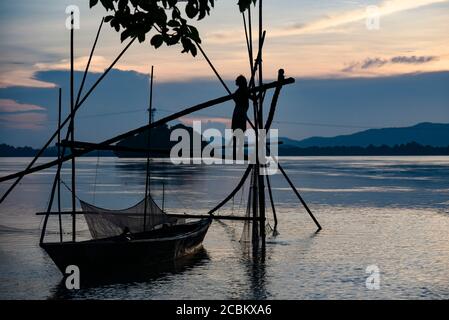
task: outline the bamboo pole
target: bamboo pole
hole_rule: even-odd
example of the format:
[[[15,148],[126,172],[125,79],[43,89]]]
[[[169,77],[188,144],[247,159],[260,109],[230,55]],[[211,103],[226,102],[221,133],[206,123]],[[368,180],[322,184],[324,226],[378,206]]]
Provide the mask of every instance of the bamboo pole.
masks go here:
[[[152,151],[163,154],[168,155],[170,154],[170,151],[166,149],[150,148],[152,149],[144,148],[136,148],[123,146],[113,145],[101,145],[97,143],[93,143],[77,141],[73,142],[63,140],[60,145],[71,148],[73,147],[79,151],[83,149],[89,149],[88,153],[93,150],[114,151],[130,152],[139,153],[145,153]]]
[[[74,95],[74,14],[72,10],[71,17],[71,21],[70,44],[70,103],[71,119],[69,129],[72,143],[74,142],[75,132],[75,114],[74,110],[75,106]],[[76,159],[74,156],[71,161],[71,185],[72,193],[71,191],[72,199],[72,211],[75,212],[76,210],[76,180],[75,182],[76,174],[75,170],[76,166]],[[72,214],[72,241],[75,242],[76,240],[76,216]],[[73,148],[72,151],[73,154]]]
[[[256,220],[260,218],[258,210],[258,167],[257,163],[254,167],[253,165],[252,178],[253,183],[252,190],[253,193],[252,198],[252,204],[253,218],[255,222],[252,225],[252,239],[253,245],[258,245],[260,240],[259,235],[259,226]]]
[[[58,127],[60,127],[61,122],[62,102],[62,90],[63,89],[59,88],[58,110]],[[61,212],[61,191],[60,178],[60,174],[57,174],[58,186],[57,185],[58,205],[58,211]],[[63,242],[62,218],[59,214],[59,224],[60,242]],[[61,133],[59,130],[58,135],[58,159],[60,162],[61,156],[61,149],[59,144],[61,140]]]
[[[79,105],[79,101],[90,66],[102,28],[104,22],[104,18],[103,18],[98,29],[89,57],[88,62],[85,69],[82,82],[78,92],[76,105]],[[58,157],[58,165],[54,181],[53,180],[52,193],[54,193],[55,186],[58,185],[58,189],[60,189],[60,175],[62,167],[63,162],[61,161],[61,157],[64,157],[66,149],[66,145],[61,145],[63,146],[60,157]],[[62,126],[59,120],[58,126],[58,130],[54,133],[58,135],[58,151],[61,144],[60,137],[62,128],[65,124],[65,122]],[[49,217],[45,217],[41,237],[41,243],[43,242],[45,235],[48,218]],[[69,139],[71,133],[70,126],[67,131],[65,141]],[[38,154],[34,160],[30,164],[31,166],[40,154]],[[53,137],[48,140],[48,145],[53,140]],[[43,151],[48,146],[47,144],[40,150]],[[8,191],[10,191],[14,188],[14,184],[13,184]],[[20,181],[21,177],[19,176],[16,182]],[[5,197],[10,193],[8,192],[3,196]],[[70,119],[71,117],[70,115],[66,120]],[[73,151],[74,146],[71,150]],[[71,143],[74,145],[74,142]]]
[[[251,217],[237,216],[215,215],[186,214],[165,214],[166,216],[171,217],[191,219],[204,219],[223,220],[246,221],[251,221],[255,220]],[[80,211],[75,212],[69,211],[65,211],[63,212],[40,212],[36,213],[37,216],[54,215],[60,215],[58,214],[65,215],[98,215],[98,212]],[[260,219],[256,219],[257,222]]]
[[[252,176],[251,182],[252,184],[249,192],[252,193],[251,200],[251,207],[252,215],[253,219],[259,218],[257,202],[258,198],[258,179],[257,181],[259,161],[258,156],[258,131],[259,127],[258,114],[258,110],[257,101],[253,98],[253,110],[255,138],[256,146],[255,145],[256,153],[256,164],[252,168],[251,172]],[[248,11],[248,16],[249,50],[248,54],[251,62],[253,61],[253,49],[252,30],[252,26],[251,9],[249,6]],[[258,63],[257,60],[254,66],[250,62],[250,66],[252,71],[250,80],[247,86],[252,90],[255,86],[255,82],[254,80]],[[258,223],[254,220],[252,227],[252,240],[253,244],[259,243]],[[258,56],[261,52],[259,47],[259,51]]]
[[[310,209],[306,203],[301,196],[291,180],[290,179],[280,164],[281,163],[278,163],[278,167],[290,186],[293,191],[296,195],[310,216],[316,225],[318,229],[317,231],[320,231],[322,228],[318,221],[317,220],[314,216]]]
[[[261,168],[259,156],[257,155],[258,170],[257,171],[258,185],[259,215],[261,219],[260,226],[260,235],[262,239],[262,243],[264,246],[265,238],[265,222],[266,218],[265,207],[265,189],[264,178],[261,172]],[[259,86],[263,85],[263,54],[262,50],[263,40],[263,1],[259,0],[259,47],[260,59],[258,64],[259,66]],[[258,123],[256,127],[259,129],[263,129],[263,95],[262,91],[259,95],[260,99],[259,102],[258,119]],[[259,151],[261,141],[257,140],[258,150]],[[264,148],[266,152],[266,145],[264,144],[263,148]],[[256,138],[260,139],[259,134]]]
[[[29,164],[26,169],[22,171],[15,174],[0,178],[0,183],[11,179],[18,178],[8,189],[3,195],[0,200],[0,204],[4,201],[11,192],[20,182],[23,177],[29,172],[35,172],[32,167],[55,138],[59,132],[70,120],[72,115],[70,114],[62,123],[58,129],[47,141],[44,145],[38,152],[33,159]],[[117,57],[105,71],[99,79],[95,83],[75,108],[75,112],[79,109],[98,85],[112,69],[115,65],[129,48],[135,40],[137,38],[133,38]],[[40,166],[34,167],[34,168],[38,168]]]
[[[164,213],[165,207],[165,182],[163,182],[162,185],[163,189],[162,198],[162,210]]]
[[[274,233],[276,233],[277,229],[278,222],[277,217],[276,210],[272,193],[272,191],[269,176],[270,175],[266,175],[267,185],[268,192],[269,194],[270,202],[272,210],[274,222]]]
[[[282,88],[282,86],[277,86],[275,89],[272,100],[269,113],[264,127],[267,132],[270,128],[273,120],[277,105],[279,96]],[[285,70],[281,69],[278,72],[278,81],[282,81],[285,77],[284,76],[284,71]]]
[[[54,198],[56,191],[56,186],[58,186],[57,192],[58,200],[58,212],[61,212],[60,193],[60,180],[59,175],[57,171],[52,188],[50,194],[50,198],[47,207],[47,213],[51,212],[53,206]],[[43,222],[43,226],[41,232],[40,240],[40,244],[43,243],[46,231],[49,215],[45,215]],[[59,89],[59,94],[58,117],[58,126],[61,118],[61,89]],[[62,219],[59,213],[59,222],[60,240],[62,243]],[[61,156],[60,152],[60,148],[58,146],[58,161],[60,161]],[[58,141],[60,138],[60,133],[58,133]]]
[[[217,70],[209,58],[204,51],[201,46],[198,42],[195,42],[198,48],[209,65],[221,83],[225,89],[228,93],[230,95],[232,94],[230,90],[219,74]]]
[[[146,125],[119,135],[99,143],[95,146],[102,147],[107,146],[120,141],[124,139],[135,135],[151,128],[157,127],[164,124],[184,116],[228,101],[233,100],[233,95],[227,95],[197,105],[183,110],[161,119],[154,122],[150,126]],[[55,160],[12,174],[0,178],[0,182],[4,182],[16,178],[20,177],[49,168],[58,164],[58,160]],[[94,150],[96,150],[96,147],[87,147],[81,151],[75,151],[76,154],[65,156],[61,159],[61,162],[70,161],[74,157],[81,156]],[[252,93],[267,90],[274,88],[278,85],[277,81],[265,84],[261,87],[257,87],[249,91]],[[287,85],[295,82],[294,78],[287,78],[282,81],[282,85]]]
[[[252,75],[253,69],[253,65],[252,54],[251,49],[252,51],[251,45],[249,41],[249,36],[247,26],[247,24],[244,11],[242,13],[243,23],[244,27],[246,43],[247,47],[249,62],[250,68],[250,72]]]

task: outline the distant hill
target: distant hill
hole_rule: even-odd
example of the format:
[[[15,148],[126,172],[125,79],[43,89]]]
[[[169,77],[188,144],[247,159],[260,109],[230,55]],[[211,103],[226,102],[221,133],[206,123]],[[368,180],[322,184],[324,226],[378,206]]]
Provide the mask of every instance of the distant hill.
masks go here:
[[[316,147],[308,147],[302,148],[289,145],[283,145],[279,146],[279,155],[282,156],[438,156],[449,156],[449,146],[443,147],[424,146],[411,141],[410,143],[397,145],[391,147],[386,145],[378,146],[370,145],[366,147],[350,146]]]
[[[16,147],[5,144],[0,144],[0,157],[33,157],[40,151],[29,146],[21,147]],[[57,157],[57,147],[53,146],[48,148],[43,152],[42,157]],[[106,151],[100,151],[99,155],[103,157],[108,156],[113,156],[112,152]],[[84,156],[92,156],[96,157],[98,153],[95,151],[89,153]],[[70,154],[70,150],[66,150],[66,155]]]
[[[372,129],[352,134],[327,138],[323,137],[313,137],[299,141],[288,138],[279,138],[284,143],[279,146],[279,156],[311,156],[320,155],[324,156],[363,155],[449,155],[449,124],[421,123],[411,127],[396,128]],[[153,131],[151,147],[157,150],[169,150],[175,142],[170,142],[170,131],[180,127],[193,130],[180,124],[171,128],[165,126]],[[0,157],[30,157],[36,155],[38,150],[28,147],[15,147],[0,143]],[[145,146],[148,139],[148,132],[143,133],[121,141],[118,145],[133,148],[140,148]],[[146,153],[142,154],[125,152],[116,152],[115,156],[124,157],[146,157]],[[42,156],[53,157],[57,156],[57,147],[49,147]],[[100,156],[114,156],[114,152],[106,151],[100,151]],[[96,151],[87,154],[87,156],[98,156]],[[168,152],[164,152],[164,156],[168,156]],[[157,135],[158,139],[154,139]]]
[[[185,130],[188,132],[191,139],[190,144],[191,152],[191,156],[193,156],[193,128],[182,124],[178,124],[170,127],[166,124],[159,126],[151,129],[151,134],[149,138],[149,130],[144,131],[128,138],[126,138],[117,143],[117,146],[135,149],[144,149],[148,147],[148,142],[150,139],[150,156],[155,157],[169,157],[171,148],[179,142],[177,141],[171,141],[170,138],[172,131],[179,129]],[[115,151],[114,154],[120,158],[147,158],[147,152],[123,151]],[[201,149],[205,147],[207,143],[203,141]]]
[[[304,148],[313,147],[339,147],[343,146],[350,147],[382,146],[383,145],[392,147],[398,145],[414,142],[423,146],[442,147],[447,147],[449,144],[449,124],[425,123],[421,123],[411,127],[393,128],[371,129],[348,135],[342,135],[334,137],[313,137],[298,141],[287,138],[279,138],[284,143],[284,147],[288,146]]]

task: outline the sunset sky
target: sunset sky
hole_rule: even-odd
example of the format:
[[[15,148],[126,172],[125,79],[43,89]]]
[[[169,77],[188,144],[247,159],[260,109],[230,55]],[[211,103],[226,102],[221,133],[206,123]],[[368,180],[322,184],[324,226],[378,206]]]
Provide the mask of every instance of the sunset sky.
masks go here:
[[[284,113],[284,120],[312,122],[317,126],[300,128],[290,125],[284,133],[298,139],[313,135],[330,135],[354,132],[363,128],[414,124],[421,121],[449,122],[449,104],[444,88],[449,88],[449,83],[433,85],[430,74],[442,74],[443,82],[448,79],[445,72],[449,71],[449,0],[408,0],[372,1],[330,0],[321,1],[305,0],[264,0],[265,14],[264,21],[267,36],[264,54],[265,78],[274,78],[279,68],[284,68],[288,76],[297,78],[296,88],[300,89],[302,78],[311,88],[299,98],[303,98],[312,91],[322,96],[329,81],[348,85],[345,90],[357,100],[350,103],[363,107],[363,99],[350,89],[351,84],[379,85],[381,100],[373,102],[381,108],[384,101],[396,103],[406,96],[395,88],[385,89],[385,83],[402,79],[409,81],[415,80],[422,103],[413,107],[417,112],[375,119],[366,111],[367,118],[354,119],[352,114],[342,117],[320,117],[333,102],[314,101],[312,96],[305,100],[311,102],[305,108],[314,108],[313,112],[294,113],[295,89],[287,90],[284,103],[291,113]],[[76,31],[76,69],[83,70],[98,24],[105,12],[101,5],[89,10],[88,1],[19,0],[0,3],[0,142],[23,145],[39,145],[44,141],[55,118],[53,87],[67,85],[60,82],[68,67],[68,32],[65,26],[65,8],[69,5],[78,5],[81,12],[81,29]],[[186,96],[160,98],[160,109],[175,110],[186,102],[197,103],[224,93],[204,59],[180,53],[181,47],[163,47],[156,50],[146,42],[142,44],[136,43],[117,65],[117,69],[147,74],[151,65],[156,65],[156,81],[159,86],[184,85]],[[230,81],[240,74],[248,74],[249,70],[241,16],[236,5],[237,0],[218,0],[210,16],[196,23],[202,36],[203,47],[224,78]],[[119,40],[119,35],[106,24],[100,39],[91,71],[100,72],[106,68],[123,46]],[[380,29],[370,30],[366,27],[367,7],[371,5],[377,5],[380,13]],[[116,108],[110,112],[143,109],[147,101],[147,91],[138,98],[129,98],[130,105]],[[233,110],[211,113],[205,116],[218,123],[225,123]],[[134,116],[127,125],[116,125],[110,134],[141,125],[140,116]],[[197,86],[196,95],[186,88],[197,83],[207,83],[211,88],[208,93],[200,92],[205,86]],[[135,73],[128,73],[136,78],[145,92],[146,79]],[[25,137],[32,131],[39,133],[29,142]],[[92,137],[93,133],[86,123],[86,136]],[[343,101],[338,100],[334,106],[346,107]],[[115,93],[102,91],[97,98]],[[401,82],[397,88],[408,88]],[[417,74],[422,74],[423,78],[416,79]],[[89,140],[98,140],[100,134]],[[171,106],[163,104],[169,99]]]

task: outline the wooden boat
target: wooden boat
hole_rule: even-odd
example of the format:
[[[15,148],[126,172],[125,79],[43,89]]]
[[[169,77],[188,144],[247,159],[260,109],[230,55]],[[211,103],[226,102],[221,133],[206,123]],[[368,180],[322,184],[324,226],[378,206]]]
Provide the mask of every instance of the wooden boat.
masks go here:
[[[197,252],[202,247],[202,243],[211,223],[212,219],[204,219],[194,222],[169,226],[154,230],[135,234],[130,233],[108,238],[76,242],[46,242],[40,244],[64,275],[68,265],[76,265],[82,274],[91,274],[132,269],[150,267],[172,261]]]

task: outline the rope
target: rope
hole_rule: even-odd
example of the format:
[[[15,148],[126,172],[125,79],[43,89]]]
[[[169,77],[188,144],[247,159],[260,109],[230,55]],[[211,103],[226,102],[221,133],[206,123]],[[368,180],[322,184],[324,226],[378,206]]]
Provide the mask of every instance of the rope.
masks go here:
[[[243,184],[241,192],[241,196],[238,210],[240,211],[243,201],[243,196],[245,192],[245,187],[246,183],[244,184]]]
[[[232,94],[230,90],[223,80],[214,66],[202,48],[198,42],[195,43],[202,54],[217,77],[228,93],[229,95],[233,95]]]
[[[99,149],[97,152],[97,160],[95,172],[94,184],[93,197],[93,203],[95,206],[96,194],[97,179],[99,163],[100,158],[99,153]]]
[[[62,180],[60,182],[62,183],[64,187],[66,187],[68,191],[72,193],[72,191],[70,187]],[[80,201],[83,201],[76,195],[75,194],[75,198]]]

